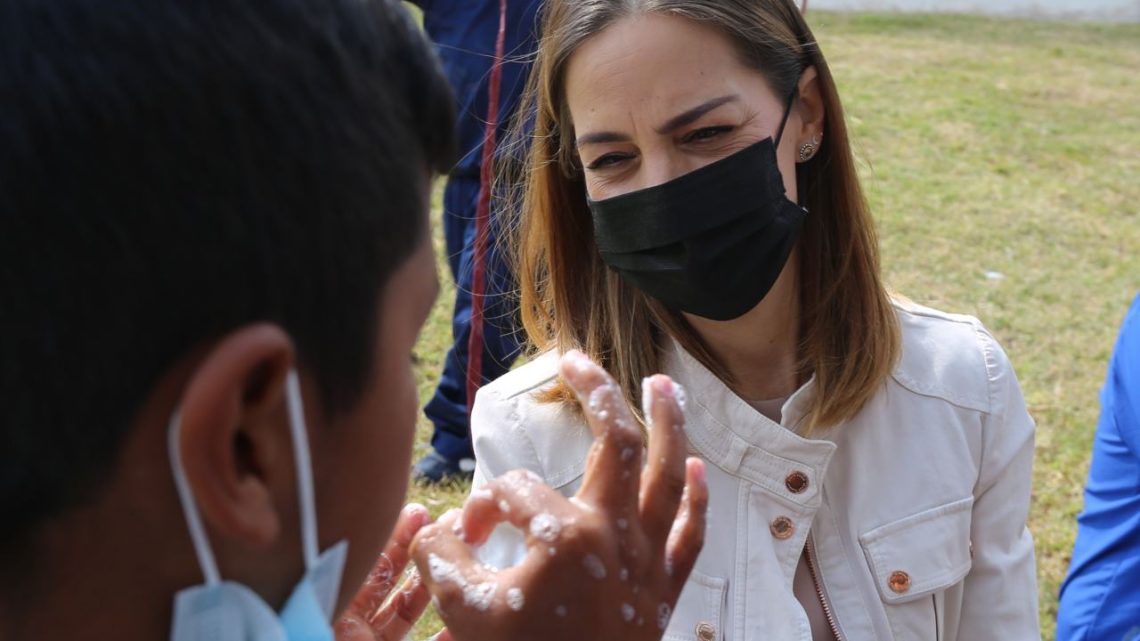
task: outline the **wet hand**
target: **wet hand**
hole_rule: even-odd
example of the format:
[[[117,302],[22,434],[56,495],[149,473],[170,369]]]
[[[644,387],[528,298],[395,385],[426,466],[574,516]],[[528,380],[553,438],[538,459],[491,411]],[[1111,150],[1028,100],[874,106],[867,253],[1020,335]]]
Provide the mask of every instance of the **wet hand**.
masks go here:
[[[594,639],[651,640],[660,639],[703,543],[708,495],[702,461],[687,458],[679,389],[668,377],[658,376],[645,380],[645,407],[649,425],[649,445],[646,453],[641,433],[617,386],[602,369],[574,351],[562,359],[561,374],[577,395],[596,439],[589,456],[582,487],[573,499],[566,499],[530,472],[514,471],[473,492],[462,511],[453,511],[419,533],[413,545],[414,558],[449,630],[448,637],[461,641],[540,639],[544,641]],[[500,522],[507,522],[526,533],[527,554],[519,565],[499,570],[480,564],[472,551]]]
[[[420,505],[410,504],[402,511],[389,542],[360,590],[335,627],[337,641],[402,641],[430,602],[430,595],[415,568],[400,580],[409,560],[409,549],[414,537],[431,519],[427,509]]]

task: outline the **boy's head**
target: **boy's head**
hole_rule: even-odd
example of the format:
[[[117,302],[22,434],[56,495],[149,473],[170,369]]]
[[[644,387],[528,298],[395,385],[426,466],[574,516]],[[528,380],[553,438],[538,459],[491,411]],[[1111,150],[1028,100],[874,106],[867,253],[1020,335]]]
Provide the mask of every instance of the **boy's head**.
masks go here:
[[[427,45],[395,0],[216,0],[186,1],[17,0],[0,3],[0,403],[4,413],[0,442],[0,567],[8,593],[0,589],[0,637],[19,638],[16,600],[26,612],[69,577],[76,563],[135,569],[135,582],[161,592],[201,581],[170,476],[165,441],[169,416],[181,407],[183,461],[224,576],[249,584],[276,607],[301,571],[296,489],[283,392],[283,377],[292,366],[300,372],[312,446],[322,546],[347,536],[351,547],[344,586],[357,585],[371,564],[403,501],[416,401],[409,354],[436,290],[426,213],[430,176],[451,161],[451,99]]]

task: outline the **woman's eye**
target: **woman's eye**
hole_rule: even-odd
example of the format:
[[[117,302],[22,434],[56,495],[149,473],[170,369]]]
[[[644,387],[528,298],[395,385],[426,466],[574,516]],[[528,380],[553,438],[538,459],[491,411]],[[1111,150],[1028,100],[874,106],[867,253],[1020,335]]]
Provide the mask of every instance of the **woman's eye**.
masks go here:
[[[595,170],[610,167],[629,158],[628,154],[611,153],[602,156],[594,160],[587,168],[591,170]]]
[[[684,137],[683,142],[688,143],[699,142],[709,140],[723,133],[727,133],[734,128],[730,126],[715,126],[698,129],[688,134]]]

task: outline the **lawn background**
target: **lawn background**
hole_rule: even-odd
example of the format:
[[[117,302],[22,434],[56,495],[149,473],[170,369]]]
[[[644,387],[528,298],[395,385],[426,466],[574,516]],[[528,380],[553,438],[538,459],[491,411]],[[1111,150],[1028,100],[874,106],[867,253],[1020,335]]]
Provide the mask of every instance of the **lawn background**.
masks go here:
[[[838,83],[865,187],[881,232],[884,268],[889,285],[913,300],[945,310],[976,315],[995,333],[1013,361],[1038,428],[1035,479],[1030,525],[1036,539],[1043,638],[1053,640],[1058,588],[1068,564],[1099,405],[1097,397],[1118,325],[1140,283],[1140,25],[1099,25],[990,19],[961,16],[841,14],[811,11],[807,16]],[[435,241],[444,289],[417,347],[417,372],[422,400],[429,398],[450,340],[450,315],[453,293],[443,258],[438,189],[432,206],[436,220]],[[412,487],[411,498],[427,504],[435,515],[462,502],[468,488],[459,485],[439,488]],[[412,638],[423,639],[440,626],[431,614],[417,628]],[[416,457],[425,452],[431,427],[421,418]],[[923,461],[899,461],[900,475]]]

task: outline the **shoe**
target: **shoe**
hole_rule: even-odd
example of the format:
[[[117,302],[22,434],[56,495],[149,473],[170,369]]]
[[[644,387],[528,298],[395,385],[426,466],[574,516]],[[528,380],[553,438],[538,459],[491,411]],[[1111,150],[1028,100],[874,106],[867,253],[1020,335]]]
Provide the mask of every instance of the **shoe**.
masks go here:
[[[445,457],[437,451],[433,450],[418,461],[413,468],[413,481],[429,484],[438,484],[446,481],[457,480],[472,480],[476,461],[472,458],[464,458],[457,460],[452,460]]]

